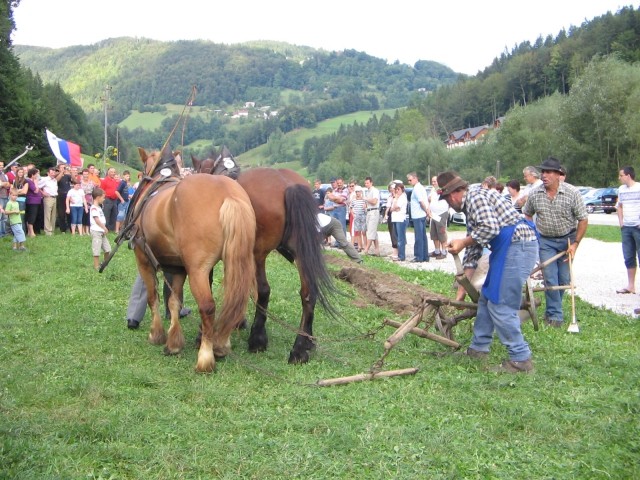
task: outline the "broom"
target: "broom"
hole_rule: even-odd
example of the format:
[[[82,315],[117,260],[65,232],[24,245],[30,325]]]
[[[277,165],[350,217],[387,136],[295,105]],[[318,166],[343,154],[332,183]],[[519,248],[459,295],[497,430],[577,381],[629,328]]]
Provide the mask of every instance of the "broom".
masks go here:
[[[570,333],[579,333],[579,328],[576,317],[575,302],[574,282],[574,278],[572,264],[572,255],[568,254],[569,267],[570,271],[570,284],[571,296],[572,316],[572,320],[567,330]],[[568,247],[570,247],[570,241],[568,238]]]

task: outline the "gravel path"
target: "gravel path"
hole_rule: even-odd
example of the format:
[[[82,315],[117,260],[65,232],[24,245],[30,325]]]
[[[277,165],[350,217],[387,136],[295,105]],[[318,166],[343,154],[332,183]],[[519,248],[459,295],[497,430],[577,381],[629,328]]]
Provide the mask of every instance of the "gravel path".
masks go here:
[[[616,290],[626,286],[626,272],[620,243],[607,243],[584,237],[577,251],[573,266],[576,296],[597,307],[602,307],[617,313],[634,317],[633,310],[640,306],[640,297],[636,294],[617,294]],[[404,267],[419,270],[429,270],[438,269],[452,274],[456,273],[453,257],[449,254],[446,259],[436,260],[432,258],[429,262],[422,263],[398,262]],[[390,255],[392,251],[388,232],[379,232],[381,255]],[[413,259],[413,248],[414,238],[412,229],[408,229],[406,251],[408,260]],[[450,232],[451,238],[461,238],[466,232]],[[433,251],[433,244],[429,239],[429,252]],[[463,252],[459,255],[462,259]]]

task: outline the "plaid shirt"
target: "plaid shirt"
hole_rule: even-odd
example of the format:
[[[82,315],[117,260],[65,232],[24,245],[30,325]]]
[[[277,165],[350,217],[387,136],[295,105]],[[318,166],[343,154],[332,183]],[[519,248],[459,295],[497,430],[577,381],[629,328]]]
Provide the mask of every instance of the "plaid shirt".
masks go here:
[[[510,201],[496,191],[477,187],[471,189],[466,193],[462,202],[462,208],[466,215],[468,233],[476,243],[465,249],[464,266],[475,266],[482,253],[483,247],[489,246],[490,241],[498,235],[503,227],[517,225],[512,238],[512,242],[519,241],[532,241],[536,239],[536,232],[524,222],[524,216],[518,212]]]
[[[542,236],[553,237],[560,237],[565,236],[576,229],[578,221],[589,218],[583,199],[575,188],[561,182],[556,196],[552,199],[547,195],[544,185],[532,190],[523,209],[524,214],[531,217],[536,214],[536,227]]]

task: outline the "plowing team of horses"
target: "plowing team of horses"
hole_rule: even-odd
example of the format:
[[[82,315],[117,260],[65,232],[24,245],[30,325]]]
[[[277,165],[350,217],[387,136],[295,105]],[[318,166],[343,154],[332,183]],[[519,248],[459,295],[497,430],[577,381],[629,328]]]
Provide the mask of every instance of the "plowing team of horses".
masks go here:
[[[317,208],[307,181],[291,169],[255,168],[242,172],[232,156],[224,149],[218,157],[201,160],[192,157],[196,174],[180,179],[179,160],[166,146],[162,152],[147,153],[144,149],[138,149],[145,168],[145,175],[132,199],[122,231],[117,240],[128,239],[134,249],[138,268],[147,288],[149,305],[153,316],[149,338],[152,344],[165,344],[165,354],[176,354],[182,350],[185,342],[179,320],[180,300],[184,283],[187,278],[201,318],[201,338],[196,368],[200,372],[211,372],[215,366],[215,357],[222,357],[230,352],[230,333],[243,322],[250,296],[257,291],[255,314],[248,341],[249,350],[254,353],[266,350],[268,343],[266,324],[270,293],[266,270],[266,257],[275,250],[296,265],[300,279],[302,312],[300,325],[289,359],[289,363],[303,363],[309,361],[309,353],[314,347],[312,326],[317,301],[331,314],[336,315],[329,300],[335,290],[324,261],[317,220]],[[167,337],[160,317],[156,274],[158,270],[172,274],[170,306],[171,323]],[[211,290],[213,268],[221,259],[224,265],[222,306],[218,315]]]

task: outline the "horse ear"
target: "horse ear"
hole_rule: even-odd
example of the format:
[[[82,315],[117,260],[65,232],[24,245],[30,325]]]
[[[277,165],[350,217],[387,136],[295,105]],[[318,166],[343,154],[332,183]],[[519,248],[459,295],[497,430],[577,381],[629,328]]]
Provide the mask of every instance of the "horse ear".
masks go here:
[[[145,149],[141,147],[138,147],[138,152],[140,157],[143,164],[145,164],[148,157],[148,155]]]
[[[192,154],[191,153],[191,158],[193,166],[195,171],[199,171],[200,167],[201,161],[198,159]]]
[[[183,167],[183,163],[180,150],[173,153],[173,156],[179,168],[182,169]]]
[[[161,158],[164,162],[164,160],[169,160],[173,158],[173,154],[169,146],[170,145],[165,145],[161,153]]]

